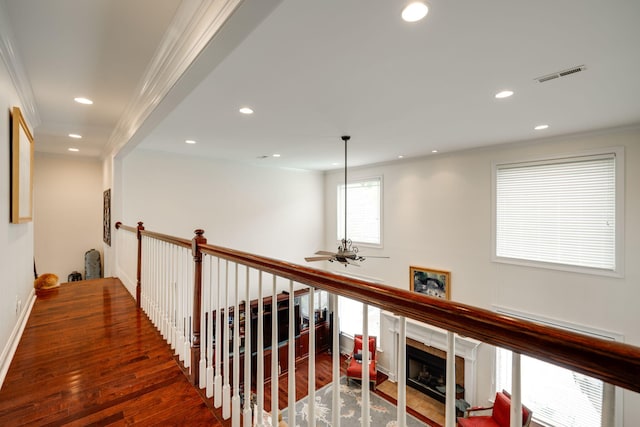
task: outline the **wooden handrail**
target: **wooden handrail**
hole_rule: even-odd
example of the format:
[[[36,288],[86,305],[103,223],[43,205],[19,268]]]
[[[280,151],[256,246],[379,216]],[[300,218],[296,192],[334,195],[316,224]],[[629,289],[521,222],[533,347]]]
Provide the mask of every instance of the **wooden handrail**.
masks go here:
[[[176,245],[181,247],[188,248],[192,248],[192,241],[188,239],[185,239],[163,234],[145,230],[140,233],[144,236],[150,237],[159,240]]]
[[[640,392],[640,347],[592,337],[495,313],[491,311],[460,303],[430,297],[397,288],[342,276],[325,271],[231,249],[206,244],[199,247],[202,253],[222,258],[339,295],[372,305],[399,315],[441,328],[497,346],[537,358],[636,392]],[[173,237],[171,241],[184,241]]]

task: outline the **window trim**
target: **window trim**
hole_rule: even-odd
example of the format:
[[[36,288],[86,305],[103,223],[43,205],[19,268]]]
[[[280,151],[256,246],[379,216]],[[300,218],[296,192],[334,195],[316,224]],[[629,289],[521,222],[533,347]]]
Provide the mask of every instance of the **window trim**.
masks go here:
[[[620,278],[624,277],[625,268],[624,264],[625,256],[624,251],[625,245],[624,240],[625,196],[624,147],[609,147],[583,151],[508,161],[492,161],[491,166],[491,258],[492,262],[530,267],[564,271],[586,274]],[[529,260],[496,256],[497,244],[497,169],[502,166],[523,164],[530,165],[537,163],[558,163],[583,157],[603,156],[613,154],[615,160],[615,219],[616,223],[615,238],[615,269],[611,270]]]
[[[383,248],[384,244],[384,230],[383,226],[384,222],[384,182],[383,175],[373,175],[375,176],[370,176],[352,179],[348,179],[347,185],[357,183],[378,180],[380,184],[379,186],[380,190],[379,199],[380,199],[379,214],[380,218],[379,225],[380,243],[363,242],[351,239],[354,245],[359,247],[378,248]],[[341,202],[338,201],[339,189],[346,184],[343,182],[338,182],[336,186],[335,201],[336,199],[336,237],[338,233],[340,218],[344,217],[344,212],[338,212]],[[337,244],[341,244],[342,237],[339,237],[335,239]]]

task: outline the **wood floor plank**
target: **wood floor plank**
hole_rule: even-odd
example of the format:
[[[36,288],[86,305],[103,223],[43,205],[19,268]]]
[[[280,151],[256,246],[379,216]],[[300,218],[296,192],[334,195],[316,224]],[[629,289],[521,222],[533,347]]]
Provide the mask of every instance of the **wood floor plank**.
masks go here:
[[[76,425],[80,426],[133,425],[223,425],[196,390],[190,385],[177,364],[171,351],[158,332],[142,312],[136,309],[134,301],[121,283],[116,278],[67,283],[45,297],[38,297],[0,393],[0,426],[36,425],[41,426]]]

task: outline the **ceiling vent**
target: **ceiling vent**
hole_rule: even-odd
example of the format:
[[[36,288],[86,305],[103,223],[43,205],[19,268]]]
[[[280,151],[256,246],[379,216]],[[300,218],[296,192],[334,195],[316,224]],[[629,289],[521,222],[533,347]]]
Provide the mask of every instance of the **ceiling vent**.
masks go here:
[[[557,72],[539,77],[535,79],[540,83],[543,83],[557,78],[564,77],[586,70],[586,68],[583,64],[579,66],[573,67],[568,69]]]

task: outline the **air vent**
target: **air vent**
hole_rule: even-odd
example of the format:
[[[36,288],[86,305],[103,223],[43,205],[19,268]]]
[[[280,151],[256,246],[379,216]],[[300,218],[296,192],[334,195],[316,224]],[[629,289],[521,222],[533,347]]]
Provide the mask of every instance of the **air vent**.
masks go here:
[[[581,65],[564,70],[554,73],[539,77],[535,79],[540,83],[543,83],[557,78],[564,77],[586,70],[586,67],[583,65]]]

